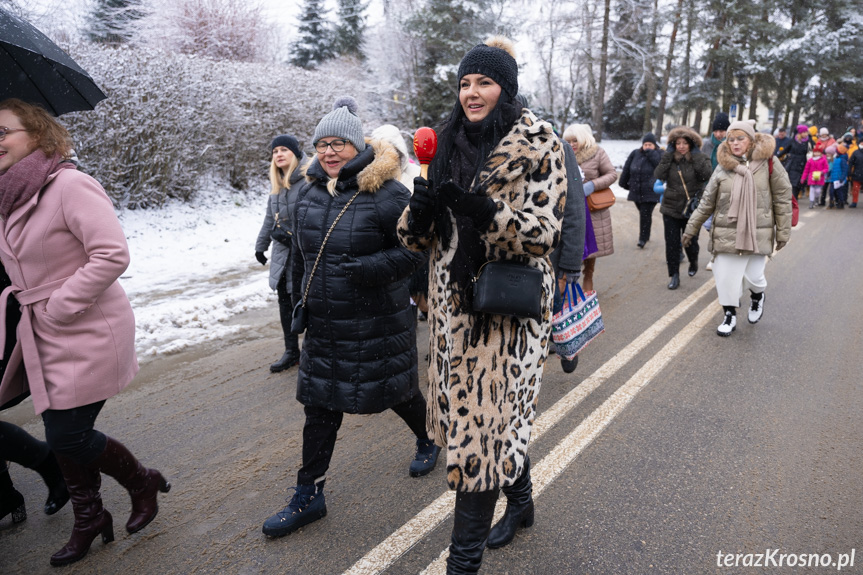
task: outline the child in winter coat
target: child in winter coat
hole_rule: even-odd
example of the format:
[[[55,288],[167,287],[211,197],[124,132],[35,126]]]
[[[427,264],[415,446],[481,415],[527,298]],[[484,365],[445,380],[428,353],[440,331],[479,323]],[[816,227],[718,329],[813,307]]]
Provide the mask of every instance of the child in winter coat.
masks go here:
[[[849,207],[856,208],[860,190],[863,185],[863,147],[854,152],[851,156],[849,164],[849,177],[852,185],[851,192],[852,195]]]
[[[812,157],[807,162],[800,180],[802,184],[807,184],[809,188],[810,209],[814,208],[816,203],[820,198],[823,187],[826,183],[829,172],[829,165],[827,160],[824,156],[825,147],[821,141],[814,146]]]
[[[836,209],[843,209],[846,202],[847,194],[848,163],[847,150],[844,144],[840,144],[835,148],[836,155],[831,166],[829,181],[832,182],[831,199],[831,203],[835,202]]]

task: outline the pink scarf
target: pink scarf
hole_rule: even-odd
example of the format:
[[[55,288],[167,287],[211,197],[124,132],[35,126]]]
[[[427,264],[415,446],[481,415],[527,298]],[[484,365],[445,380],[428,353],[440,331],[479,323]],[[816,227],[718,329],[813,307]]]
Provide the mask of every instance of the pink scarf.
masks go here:
[[[38,149],[16,163],[0,176],[0,218],[7,219],[12,212],[32,198],[44,185],[50,175],[61,169],[75,169],[75,164],[62,160],[61,154],[56,154],[52,157],[47,157],[41,149]]]

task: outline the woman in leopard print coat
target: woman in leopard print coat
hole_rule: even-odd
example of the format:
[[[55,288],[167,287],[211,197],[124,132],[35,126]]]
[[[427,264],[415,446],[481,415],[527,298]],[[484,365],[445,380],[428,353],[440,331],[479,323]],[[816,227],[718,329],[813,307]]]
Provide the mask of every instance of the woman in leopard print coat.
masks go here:
[[[481,562],[483,546],[499,547],[510,542],[518,526],[533,523],[533,505],[527,452],[550,334],[554,276],[548,257],[558,242],[567,186],[563,146],[550,125],[513,102],[517,91],[517,66],[508,40],[498,38],[472,48],[459,67],[459,101],[439,134],[439,150],[430,167],[430,179],[416,178],[412,199],[399,220],[398,232],[403,245],[413,250],[430,250],[429,299],[430,357],[427,424],[431,435],[446,455],[447,481],[457,495],[448,573],[475,573]],[[542,320],[473,312],[470,287],[477,270],[485,261],[516,260],[543,271]],[[489,533],[493,511],[500,487],[508,498],[507,516]]]

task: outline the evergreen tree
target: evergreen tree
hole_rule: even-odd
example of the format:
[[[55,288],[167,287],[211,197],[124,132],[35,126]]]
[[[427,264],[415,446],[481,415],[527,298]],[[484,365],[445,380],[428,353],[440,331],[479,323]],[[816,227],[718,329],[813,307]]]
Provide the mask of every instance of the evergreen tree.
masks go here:
[[[339,0],[339,6],[338,11],[339,23],[335,31],[335,47],[339,55],[354,56],[361,60],[365,58],[362,48],[366,26],[364,12],[369,4],[360,0]]]
[[[299,38],[293,46],[290,63],[308,69],[313,69],[327,60],[333,58],[336,54],[334,33],[330,22],[326,19],[328,11],[324,7],[324,0],[304,0],[299,29]]]
[[[144,16],[140,0],[96,0],[90,15],[90,20],[86,32],[89,39],[93,42],[108,44],[119,44],[127,42],[131,39],[134,33],[132,24]]]
[[[493,12],[487,9],[489,2],[485,0],[429,0],[427,4],[408,18],[404,27],[420,42],[417,47],[413,70],[414,99],[416,111],[415,116],[420,125],[435,125],[447,118],[453,106],[457,93],[457,71],[460,60],[469,49],[480,43],[495,31],[495,24],[489,16]]]

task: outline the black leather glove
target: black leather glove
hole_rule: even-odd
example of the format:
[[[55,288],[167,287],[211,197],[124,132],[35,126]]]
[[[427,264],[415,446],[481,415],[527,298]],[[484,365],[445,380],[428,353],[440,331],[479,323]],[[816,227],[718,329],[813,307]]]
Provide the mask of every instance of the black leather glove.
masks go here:
[[[363,283],[363,266],[362,262],[344,253],[338,266],[345,272],[346,276],[353,282],[358,283]]]
[[[431,182],[421,177],[416,177],[414,180],[414,190],[409,203],[411,214],[411,230],[418,233],[424,233],[428,231],[432,224],[435,214],[436,195],[432,190]]]
[[[263,264],[261,265],[266,265],[268,260],[264,253],[260,251],[256,251],[255,253],[255,257],[259,263]]]
[[[456,215],[467,216],[472,218],[476,227],[481,230],[485,230],[491,222],[497,210],[496,203],[488,197],[467,193],[455,183],[450,181],[443,185],[439,190],[440,198]]]

